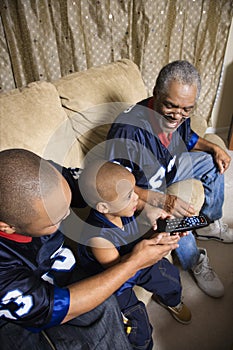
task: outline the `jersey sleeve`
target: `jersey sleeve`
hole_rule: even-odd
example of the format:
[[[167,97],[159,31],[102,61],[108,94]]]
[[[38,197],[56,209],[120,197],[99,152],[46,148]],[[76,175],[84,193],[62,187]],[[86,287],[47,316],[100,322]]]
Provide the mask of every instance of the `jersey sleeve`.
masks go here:
[[[30,331],[35,332],[39,332],[43,329],[49,328],[53,326],[59,325],[65,317],[68,312],[69,307],[70,303],[70,297],[69,290],[66,288],[59,288],[55,286],[54,285],[53,302],[53,309],[52,313],[51,318],[48,324],[44,325],[43,326],[38,328],[32,327],[27,327]]]
[[[83,197],[79,188],[78,180],[80,175],[82,171],[82,169],[74,167],[68,167],[70,168],[63,167],[56,163],[52,161],[48,161],[65,177],[70,187],[72,194],[71,207],[78,208],[83,208],[87,206],[87,205]]]
[[[106,144],[106,159],[121,164],[131,172],[132,172],[135,177],[137,181],[137,185],[143,187],[148,187],[144,184],[147,184],[147,180],[143,170],[143,164],[145,160],[143,157],[148,152],[145,152],[145,131],[143,132],[139,127],[135,132],[135,126],[127,125],[117,123],[113,124],[108,134],[108,140]]]
[[[0,238],[0,320],[13,322],[34,332],[60,324],[65,317],[68,311],[70,303],[70,296],[69,289],[65,287],[71,283],[73,275],[76,274],[76,260],[70,248],[65,246],[63,234],[59,231],[51,235],[33,238],[31,242],[27,243],[19,243],[4,238]]]
[[[190,119],[187,119],[181,126],[180,131],[181,129],[181,135],[183,139],[184,140],[188,151],[190,151],[193,149],[197,142],[199,138],[199,135],[192,130],[191,127],[190,123]]]
[[[199,138],[199,134],[198,136],[194,131],[191,130],[190,136],[188,144],[188,149],[189,151],[193,149],[197,142]]]
[[[29,329],[34,332],[38,332],[44,329],[61,323],[68,311],[70,299],[69,298],[69,290],[65,288],[60,288],[55,286],[48,282],[44,281],[41,277],[34,274],[31,270],[26,267],[15,264],[16,265],[8,264],[10,265],[7,269],[7,263],[3,269],[1,266],[1,274],[0,281],[1,285],[0,300],[0,315],[1,319],[10,321]]]

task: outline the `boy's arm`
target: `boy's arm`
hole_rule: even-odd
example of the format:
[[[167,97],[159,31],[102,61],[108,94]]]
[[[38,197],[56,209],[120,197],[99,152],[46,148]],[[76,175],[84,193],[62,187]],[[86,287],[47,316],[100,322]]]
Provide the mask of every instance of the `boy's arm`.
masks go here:
[[[105,268],[109,268],[109,267],[114,265],[120,261],[120,256],[118,251],[113,244],[109,241],[101,237],[94,237],[90,239],[89,244],[91,248],[92,253],[98,262]]]
[[[139,270],[151,266],[163,258],[172,250],[177,248],[179,238],[175,239],[171,235],[170,239],[170,243],[163,245],[158,244],[162,238],[162,234],[152,239],[142,241],[135,246],[132,253],[121,258],[120,262],[100,273],[96,275],[68,286],[70,293],[70,306],[67,314],[62,323],[66,322],[73,318],[78,316],[95,308],[115,292],[126,281],[133,276]]]

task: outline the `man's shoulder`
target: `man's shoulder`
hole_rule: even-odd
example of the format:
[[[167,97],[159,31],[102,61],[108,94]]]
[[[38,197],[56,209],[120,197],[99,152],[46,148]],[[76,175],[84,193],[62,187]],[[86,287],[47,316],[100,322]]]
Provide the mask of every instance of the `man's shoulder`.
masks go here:
[[[106,228],[110,228],[112,227],[111,223],[105,216],[105,215],[92,208],[86,220],[86,223],[92,226],[92,229],[99,228],[99,231],[103,230]]]
[[[140,130],[150,131],[149,113],[149,109],[145,106],[140,103],[137,104],[133,105],[128,108],[119,114],[112,125],[108,134],[108,138],[114,138],[117,136],[125,137],[123,136],[126,135],[132,139]]]
[[[19,261],[23,260],[26,264],[26,261],[30,261],[30,262],[35,260],[35,266],[38,262],[35,253],[38,254],[38,252],[43,250],[49,254],[49,252],[53,253],[62,245],[64,241],[64,237],[63,233],[59,230],[50,235],[38,237],[30,237],[31,239],[30,241],[26,242],[18,240],[8,239],[0,236],[0,256],[5,258],[12,262],[11,260],[13,256],[15,261]],[[41,254],[43,259],[44,259],[43,254]]]
[[[141,101],[136,104],[130,106],[120,113],[114,122],[117,123],[124,123],[131,124],[128,122],[133,121],[139,121],[140,123],[140,120],[147,119],[148,111],[147,103],[147,99]]]

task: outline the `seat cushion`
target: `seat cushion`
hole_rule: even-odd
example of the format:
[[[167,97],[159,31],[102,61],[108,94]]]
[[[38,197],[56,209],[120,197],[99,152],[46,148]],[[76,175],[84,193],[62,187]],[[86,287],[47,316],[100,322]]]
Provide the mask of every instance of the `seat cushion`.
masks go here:
[[[47,159],[51,159],[59,164],[69,166],[78,166],[81,161],[82,152],[76,139],[68,118],[62,107],[56,88],[51,83],[45,82],[35,82],[22,89],[16,89],[0,95],[0,109],[1,127],[0,132],[1,146],[1,150],[9,148],[22,148],[30,150]]]

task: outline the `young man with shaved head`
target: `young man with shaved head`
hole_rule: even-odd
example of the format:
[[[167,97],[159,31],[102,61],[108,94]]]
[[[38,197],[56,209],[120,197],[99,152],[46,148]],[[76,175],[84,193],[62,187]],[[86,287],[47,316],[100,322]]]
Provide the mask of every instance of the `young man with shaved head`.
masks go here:
[[[165,256],[171,250],[177,248],[178,244],[171,240],[164,244],[160,244],[161,237],[142,241],[134,248],[133,252],[122,259],[114,266],[99,274],[88,278],[83,272],[69,246],[64,244],[64,237],[61,224],[66,219],[70,212],[70,207],[81,207],[85,204],[81,196],[77,180],[73,177],[70,169],[63,168],[62,173],[58,171],[58,167],[30,152],[22,149],[11,149],[0,152],[0,191],[1,195],[0,218],[0,286],[0,339],[1,347],[5,350],[19,349],[23,350],[30,349],[57,349],[61,350],[88,349],[104,350],[115,349],[132,349],[124,331],[121,314],[115,299],[112,295],[121,285],[139,270],[152,265]]]

